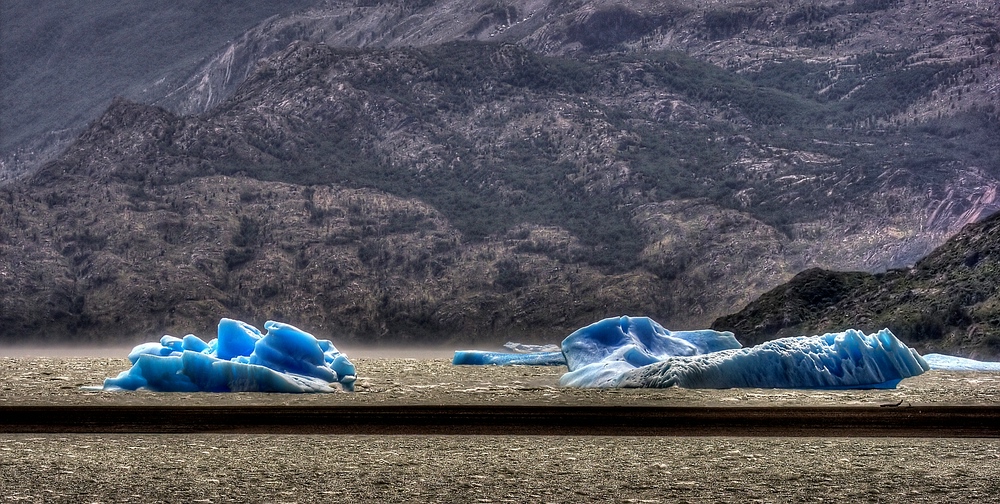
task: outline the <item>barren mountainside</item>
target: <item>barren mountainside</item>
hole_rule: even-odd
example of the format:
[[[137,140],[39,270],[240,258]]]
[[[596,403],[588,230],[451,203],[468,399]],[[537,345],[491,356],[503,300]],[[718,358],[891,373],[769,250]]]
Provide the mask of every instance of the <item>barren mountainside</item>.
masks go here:
[[[29,0],[8,0],[0,4],[0,182],[20,175],[57,156],[87,125],[104,111],[114,96],[128,96],[134,100],[147,102],[161,99],[182,83],[192,70],[203,64],[208,56],[266,18],[290,14],[313,3],[309,0],[217,2],[212,4],[196,0],[118,2],[113,0],[50,0],[43,7]]]
[[[303,0],[280,2],[253,1],[225,3],[208,9],[202,2],[184,0],[167,5],[147,0],[124,4],[102,0],[85,3],[59,1],[42,12],[26,0],[12,0],[3,4],[0,20],[0,86],[3,90],[0,123],[6,132],[0,140],[0,180],[17,176],[58,154],[114,96],[160,105],[180,114],[201,113],[224,101],[256,67],[258,62],[299,39],[342,47],[423,47],[461,40],[517,43],[543,56],[676,50],[734,71],[755,73],[778,65],[789,79],[778,84],[783,87],[807,84],[814,93],[836,97],[870,75],[852,75],[862,69],[851,59],[872,54],[902,55],[908,65],[956,64],[964,69],[964,78],[937,83],[934,90],[906,108],[890,111],[893,120],[925,119],[997,102],[998,80],[992,46],[997,43],[997,4],[985,1],[863,0],[827,0],[820,2],[717,0],[686,2],[657,0],[544,2],[539,0],[478,1],[438,0]]]
[[[995,89],[998,79],[996,5],[972,2],[945,7],[920,1],[857,1],[802,6],[797,3],[484,3],[468,10],[450,1],[411,3],[324,3],[262,22],[171,83],[185,82],[146,104],[119,98],[57,158],[0,189],[0,339],[85,339],[203,331],[223,316],[281,319],[324,334],[367,341],[502,340],[558,341],[571,330],[608,315],[649,315],[671,328],[703,327],[809,267],[879,272],[913,263],[961,228],[997,210],[1000,138]]]
[[[966,228],[911,268],[894,269],[884,273],[838,272],[815,268],[800,273],[787,282],[766,293],[739,312],[717,319],[713,324],[714,329],[735,331],[745,344],[753,344],[773,338],[857,328],[873,331],[888,327],[899,337],[922,352],[949,352],[979,358],[995,359],[1000,353],[1000,266],[997,252],[1000,248],[1000,213]]]

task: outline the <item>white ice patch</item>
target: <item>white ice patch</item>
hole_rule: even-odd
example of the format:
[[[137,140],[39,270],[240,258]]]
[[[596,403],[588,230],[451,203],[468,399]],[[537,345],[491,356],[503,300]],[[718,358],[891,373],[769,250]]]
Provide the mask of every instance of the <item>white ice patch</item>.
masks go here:
[[[503,345],[512,352],[525,354],[532,353],[556,353],[561,352],[560,346],[556,344],[530,344],[514,342],[508,342]]]
[[[952,371],[969,371],[992,372],[1000,372],[1000,362],[995,362],[979,361],[971,359],[940,354],[933,353],[922,356],[933,370]]]

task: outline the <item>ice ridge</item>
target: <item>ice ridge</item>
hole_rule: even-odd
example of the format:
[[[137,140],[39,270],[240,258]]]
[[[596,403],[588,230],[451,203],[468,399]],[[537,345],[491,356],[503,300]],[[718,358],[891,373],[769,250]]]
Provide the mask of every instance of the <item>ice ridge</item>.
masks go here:
[[[894,388],[902,379],[920,374],[931,368],[919,354],[902,343],[887,329],[869,335],[853,329],[839,333],[778,339],[749,348],[742,348],[731,333],[711,331],[668,331],[651,319],[640,317],[621,317],[603,320],[579,330],[567,337],[562,346],[569,370],[560,380],[561,385],[579,387],[648,387],[725,388],[742,387],[835,389],[854,388]]]
[[[356,375],[355,366],[328,340],[319,340],[312,335],[291,325],[268,320],[264,325],[266,334],[246,322],[224,318],[219,322],[217,338],[207,342],[192,334],[181,338],[165,335],[159,341],[137,345],[128,356],[132,365],[130,369],[104,381],[103,390],[138,390],[195,392],[284,392],[288,393],[352,391]]]

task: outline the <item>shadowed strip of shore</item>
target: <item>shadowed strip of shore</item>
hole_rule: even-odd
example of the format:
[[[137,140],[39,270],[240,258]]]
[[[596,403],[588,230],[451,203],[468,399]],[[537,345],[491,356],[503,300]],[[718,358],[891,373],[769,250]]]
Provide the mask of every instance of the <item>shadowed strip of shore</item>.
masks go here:
[[[305,434],[564,435],[693,436],[813,436],[850,437],[1000,437],[1000,406],[796,407],[702,407],[478,405],[401,405],[389,406],[0,406],[0,432],[9,433],[278,433]]]

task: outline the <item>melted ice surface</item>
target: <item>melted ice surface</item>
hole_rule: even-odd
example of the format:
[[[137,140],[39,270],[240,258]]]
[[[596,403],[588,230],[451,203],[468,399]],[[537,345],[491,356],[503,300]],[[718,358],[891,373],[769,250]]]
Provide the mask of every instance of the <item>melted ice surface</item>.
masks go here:
[[[355,366],[328,340],[317,340],[314,336],[291,325],[270,321],[265,323],[266,334],[246,322],[223,318],[219,323],[218,337],[207,342],[192,334],[182,338],[163,336],[160,341],[136,346],[129,355],[132,368],[104,381],[103,390],[127,390],[233,392],[330,392],[338,390],[352,391],[356,375]]]

